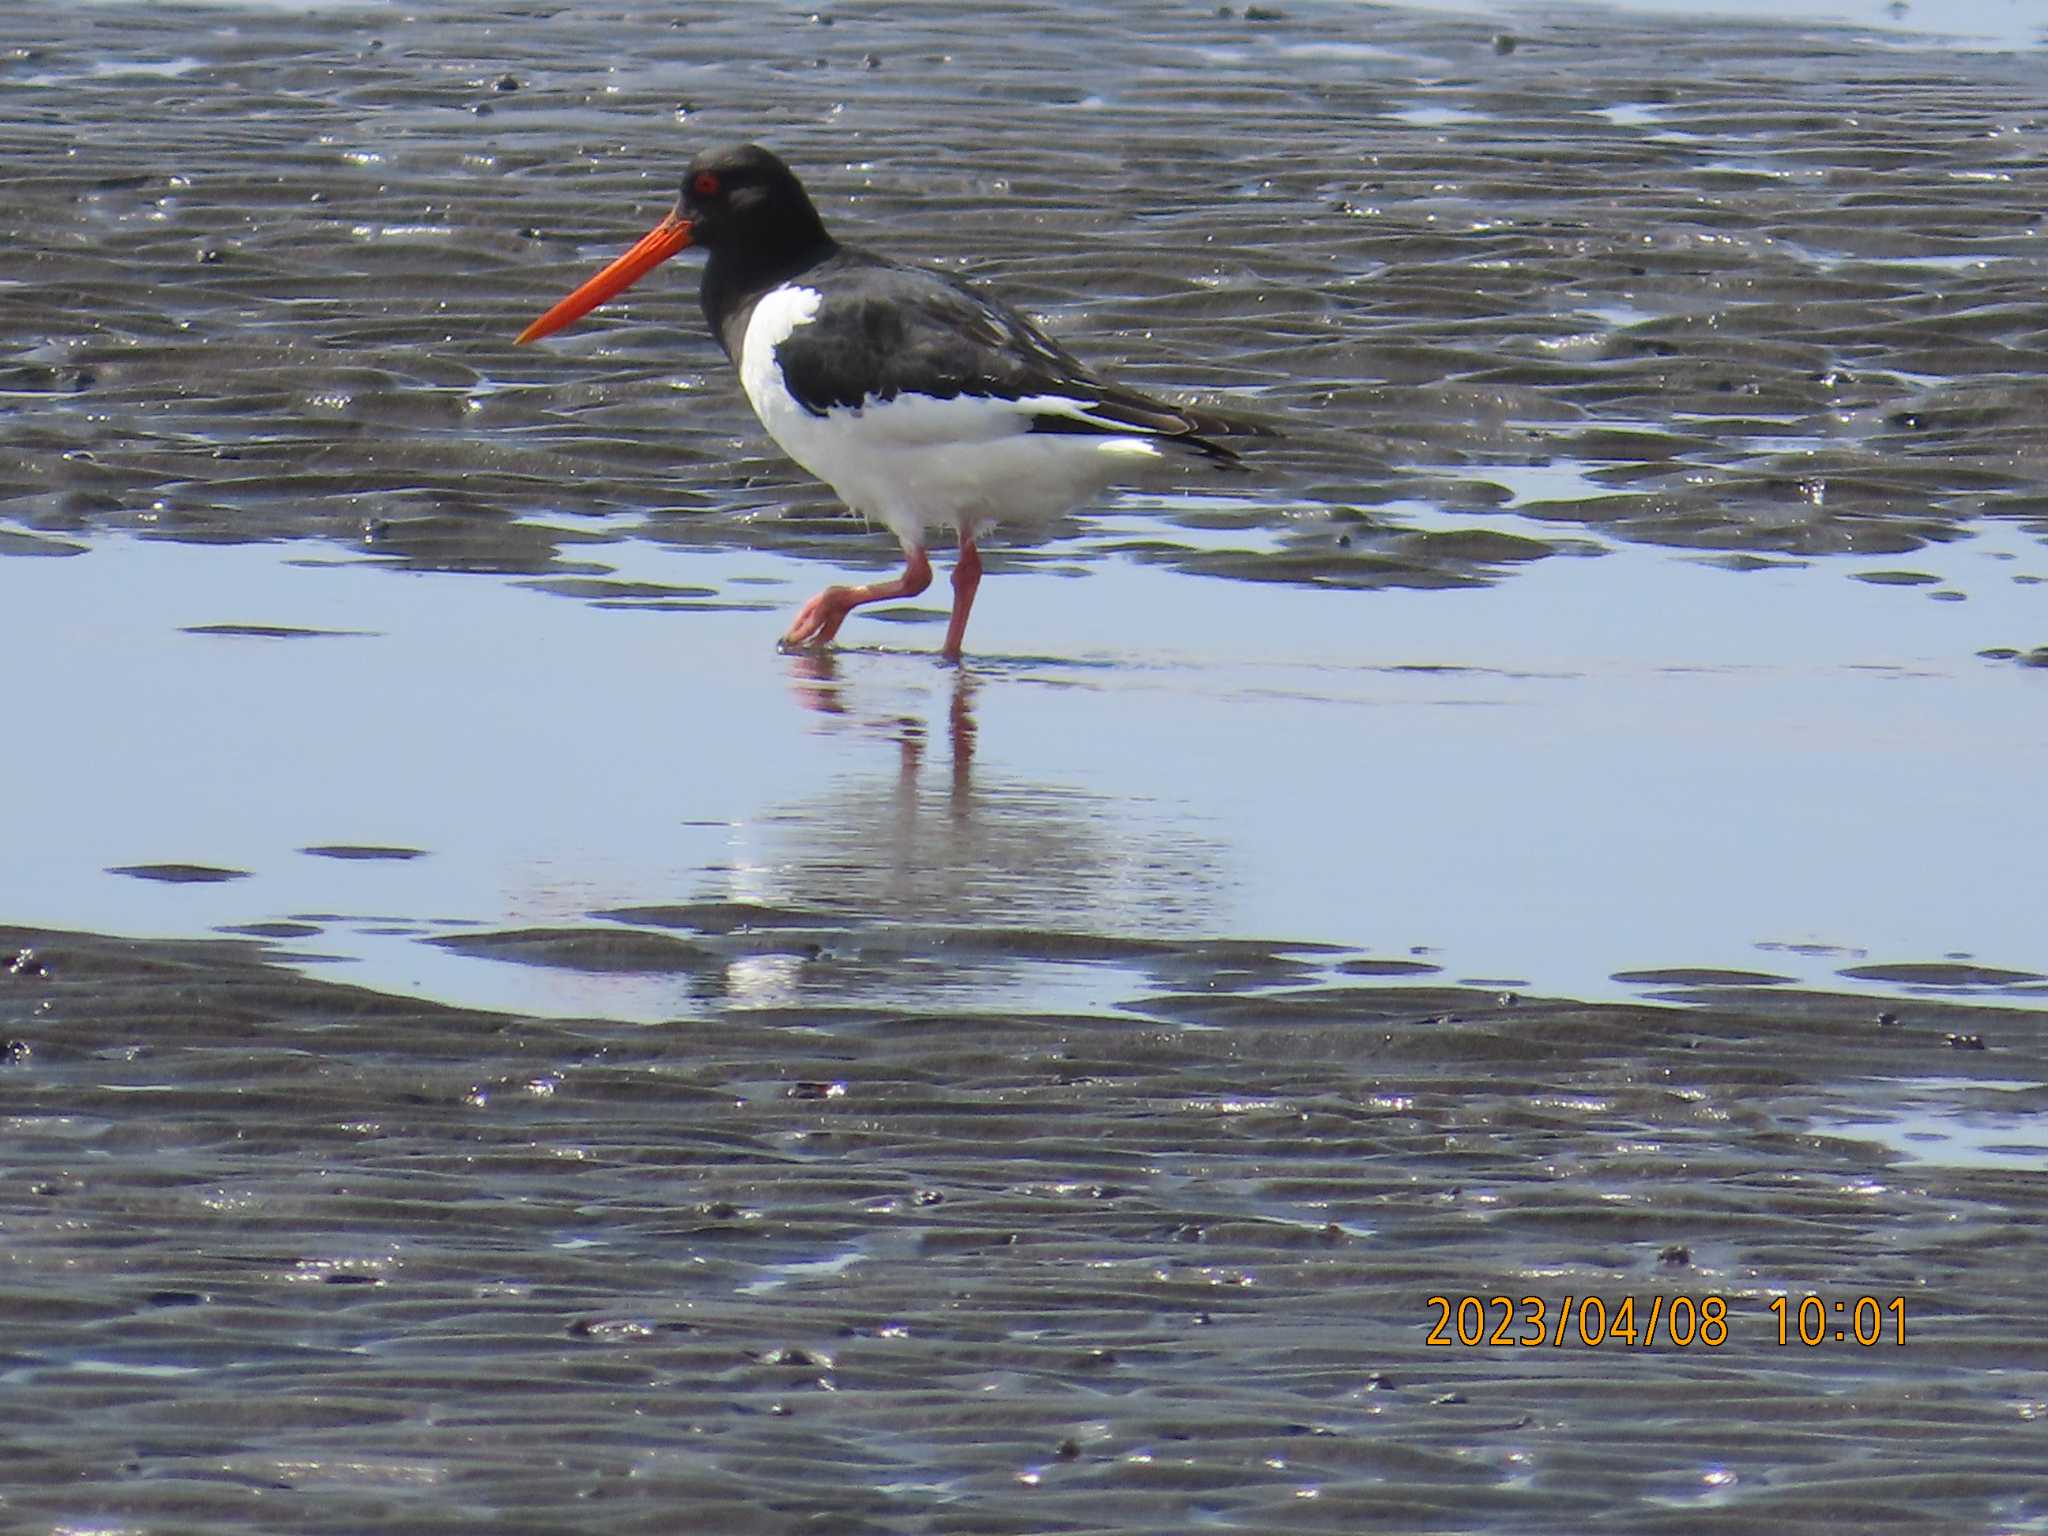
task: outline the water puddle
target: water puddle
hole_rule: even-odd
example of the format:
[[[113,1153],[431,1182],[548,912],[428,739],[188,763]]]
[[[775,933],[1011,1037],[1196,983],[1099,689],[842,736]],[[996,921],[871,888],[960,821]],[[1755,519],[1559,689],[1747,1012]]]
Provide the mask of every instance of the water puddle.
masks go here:
[[[2041,1108],[2048,1095],[2048,1083],[2030,1080],[1929,1077],[1880,1080],[1869,1088],[1869,1094],[1884,1093],[1894,1101],[1885,1107],[1815,1118],[1816,1131],[1879,1143],[1913,1163],[1935,1168],[1998,1170],[2037,1173],[2048,1172],[2048,1135],[2041,1130]]]
[[[2023,673],[1977,660],[1985,638],[2024,631],[2037,541],[2009,523],[1922,553],[1918,574],[1970,603],[1926,603],[1920,585],[1716,569],[1621,545],[1598,561],[1539,560],[1505,585],[1468,592],[1343,592],[1191,578],[1127,555],[1065,554],[991,578],[978,621],[985,655],[954,672],[929,659],[930,626],[855,621],[848,653],[824,662],[775,654],[779,612],[821,578],[812,565],[761,551],[679,551],[629,538],[597,546],[604,582],[703,590],[721,601],[674,610],[336,558],[321,544],[198,546],[114,538],[67,562],[0,561],[0,599],[67,662],[42,716],[73,750],[16,756],[4,770],[10,802],[45,808],[13,838],[16,915],[54,924],[164,934],[265,928],[311,972],[481,1006],[650,1020],[719,1008],[781,1006],[823,987],[1107,1010],[1147,990],[1142,964],[961,945],[982,924],[1185,941],[1238,932],[1337,945],[1345,955],[1426,953],[1447,978],[1598,998],[1644,967],[1767,968],[1802,983],[1896,995],[1914,974],[1884,968],[1967,950],[2023,991],[2043,955],[2002,863],[2048,830],[2000,786],[2045,752]],[[682,966],[534,951],[519,965],[476,934],[591,927],[603,912],[707,901],[826,913],[799,942],[730,947]],[[1264,536],[1160,524],[1128,508],[1076,537],[1076,553],[1145,530],[1235,544]],[[1952,855],[1899,876],[1897,839],[1929,826]],[[1390,509],[1422,528],[1462,522],[1412,506]],[[1523,538],[1541,526],[1498,512],[1486,525]],[[1627,870],[1684,870],[1645,893]],[[1797,785],[1834,784],[1825,815]]]

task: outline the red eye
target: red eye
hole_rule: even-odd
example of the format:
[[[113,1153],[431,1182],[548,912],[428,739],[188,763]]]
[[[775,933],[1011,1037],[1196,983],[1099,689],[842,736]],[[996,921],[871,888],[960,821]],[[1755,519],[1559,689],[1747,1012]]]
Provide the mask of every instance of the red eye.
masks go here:
[[[708,171],[700,171],[694,176],[693,189],[696,195],[701,198],[713,198],[719,195],[721,188],[720,179],[715,173]]]

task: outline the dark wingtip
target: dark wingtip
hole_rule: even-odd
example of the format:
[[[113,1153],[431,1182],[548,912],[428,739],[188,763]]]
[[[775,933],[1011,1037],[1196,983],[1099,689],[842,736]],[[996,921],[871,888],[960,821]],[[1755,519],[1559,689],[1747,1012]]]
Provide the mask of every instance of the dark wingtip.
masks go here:
[[[1237,450],[1214,439],[1222,438],[1275,440],[1284,435],[1267,423],[1195,408],[1177,407],[1176,411],[1187,423],[1190,431],[1171,435],[1165,439],[1197,451],[1221,469],[1248,469]]]
[[[1277,438],[1282,435],[1278,430],[1262,422],[1233,414],[1201,407],[1163,402],[1134,392],[1112,389],[1105,392],[1102,405],[1127,411],[1133,424],[1147,424],[1163,435],[1176,438]]]
[[[1247,469],[1239,453],[1205,436],[1190,433],[1168,437],[1163,440],[1196,452],[1210,460],[1216,467],[1226,469]],[[1255,435],[1240,432],[1233,435]]]
[[[1203,409],[1168,403],[1124,389],[1107,388],[1086,405],[1086,415],[1047,412],[1032,417],[1030,429],[1035,432],[1113,435],[1127,433],[1195,452],[1224,467],[1240,466],[1240,454],[1215,438],[1280,438],[1280,431],[1263,423]]]
[[[1260,421],[1198,409],[1182,407],[1179,412],[1188,422],[1194,433],[1203,437],[1245,437],[1278,439],[1284,436],[1277,428]]]

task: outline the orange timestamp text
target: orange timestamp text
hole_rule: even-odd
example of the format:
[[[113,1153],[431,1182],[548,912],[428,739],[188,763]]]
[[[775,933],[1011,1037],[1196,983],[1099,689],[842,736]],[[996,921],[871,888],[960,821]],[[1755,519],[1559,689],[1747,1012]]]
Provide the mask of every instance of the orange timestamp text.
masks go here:
[[[1557,1300],[1540,1296],[1428,1296],[1425,1304],[1437,1317],[1424,1343],[1447,1347],[1651,1347],[1660,1341],[1681,1348],[1720,1348],[1728,1341],[1728,1309],[1725,1297],[1657,1293],[1642,1299],[1628,1294],[1615,1299],[1567,1294]]]
[[[1438,1347],[1585,1348],[1721,1348],[1730,1341],[1730,1310],[1726,1296],[1655,1293],[1647,1296],[1575,1296],[1568,1293],[1557,1299],[1534,1295],[1431,1295],[1424,1302],[1435,1318],[1424,1343]],[[1778,1346],[1818,1347],[1830,1343],[1871,1347],[1905,1344],[1905,1298],[1862,1295],[1837,1300],[1812,1294],[1798,1298],[1780,1296],[1769,1301]]]

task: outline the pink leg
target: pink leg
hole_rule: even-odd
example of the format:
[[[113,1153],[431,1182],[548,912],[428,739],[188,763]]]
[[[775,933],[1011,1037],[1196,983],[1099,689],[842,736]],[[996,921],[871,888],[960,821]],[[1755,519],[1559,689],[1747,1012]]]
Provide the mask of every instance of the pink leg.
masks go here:
[[[926,590],[932,578],[927,552],[921,546],[906,549],[906,570],[895,580],[859,587],[831,586],[804,605],[779,643],[783,650],[830,645],[848,613],[857,606],[891,598],[916,596]]]
[[[961,658],[964,633],[982,574],[982,562],[970,528],[962,527],[960,534],[960,553],[952,578],[955,595],[947,634],[941,653],[942,658],[957,661]]]

